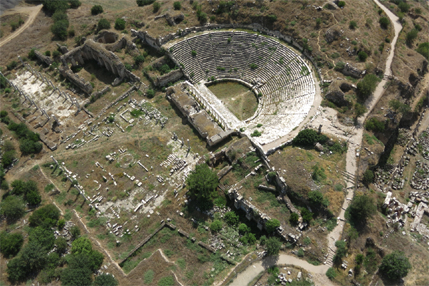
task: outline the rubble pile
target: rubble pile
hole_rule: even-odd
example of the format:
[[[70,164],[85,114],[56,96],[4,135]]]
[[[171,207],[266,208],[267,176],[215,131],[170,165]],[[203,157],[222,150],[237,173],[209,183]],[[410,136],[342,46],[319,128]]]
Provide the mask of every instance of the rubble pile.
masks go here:
[[[418,190],[428,190],[429,188],[429,166],[427,163],[423,163],[419,160],[417,160],[416,163],[416,170],[414,173],[410,183],[411,187]]]

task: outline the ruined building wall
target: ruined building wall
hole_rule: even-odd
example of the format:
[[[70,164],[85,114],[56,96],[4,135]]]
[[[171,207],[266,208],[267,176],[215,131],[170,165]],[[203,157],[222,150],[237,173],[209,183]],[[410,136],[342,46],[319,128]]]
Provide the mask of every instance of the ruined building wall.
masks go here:
[[[170,82],[174,82],[178,80],[183,77],[183,72],[179,69],[171,71],[167,74],[164,75],[157,78],[156,83],[157,86],[165,86]]]

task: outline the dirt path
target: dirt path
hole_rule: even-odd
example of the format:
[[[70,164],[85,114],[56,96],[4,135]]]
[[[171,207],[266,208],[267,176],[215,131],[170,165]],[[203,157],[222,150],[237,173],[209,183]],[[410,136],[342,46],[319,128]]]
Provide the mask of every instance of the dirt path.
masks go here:
[[[363,123],[385,91],[384,87],[388,81],[387,77],[392,75],[391,66],[398,37],[402,27],[397,16],[392,13],[377,0],[373,1],[386,13],[394,27],[395,35],[392,41],[391,50],[389,55],[386,60],[385,75],[383,79],[378,85],[372,96],[364,103],[368,111],[360,118],[356,128],[352,128],[350,134],[340,136],[348,139],[348,150],[346,158],[346,172],[356,176],[357,169],[356,150],[360,147],[363,134]],[[276,264],[290,264],[298,266],[310,272],[315,274],[314,281],[316,285],[333,285],[328,278],[327,280],[325,274],[332,262],[330,261],[325,265],[315,266],[304,261],[296,257],[285,254],[280,254],[278,261],[267,258],[251,265],[245,270],[236,276],[231,285],[246,285],[251,281],[262,271]],[[339,223],[328,236],[328,245],[330,249],[330,254],[332,259],[332,254],[336,251],[335,242],[340,239],[345,223],[344,217],[345,211],[354,195],[354,191],[355,185],[351,182],[347,181],[347,194],[342,206],[339,216]],[[339,136],[338,129],[345,130],[350,128],[341,125],[337,122],[334,125],[327,129],[329,134],[331,130],[338,130],[333,135]],[[329,120],[327,125],[333,125]],[[314,114],[317,109],[313,108]]]
[[[15,38],[31,25],[43,6],[41,3],[40,5],[31,7],[16,7],[5,12],[2,16],[19,13],[29,15],[29,17],[25,23],[17,30],[13,33],[6,37],[1,41],[0,42],[0,48],[5,44],[9,42]]]
[[[246,285],[255,278],[258,274],[272,266],[277,265],[285,265],[285,264],[298,266],[316,275],[318,279],[314,279],[315,285],[319,285],[324,286],[333,285],[325,275],[325,274],[329,267],[325,265],[321,266],[315,266],[307,262],[296,257],[285,254],[280,254],[277,260],[272,257],[268,257],[251,265],[245,270],[237,275],[233,282],[228,285],[235,286],[239,286]],[[326,279],[322,279],[322,275],[326,277]]]

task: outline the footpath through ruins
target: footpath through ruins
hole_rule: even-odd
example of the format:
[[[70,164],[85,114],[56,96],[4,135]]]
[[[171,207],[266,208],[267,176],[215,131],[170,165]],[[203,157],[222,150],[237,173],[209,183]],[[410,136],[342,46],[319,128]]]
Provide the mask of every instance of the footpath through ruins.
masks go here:
[[[328,234],[328,250],[329,254],[325,265],[315,266],[308,263],[294,256],[286,254],[280,254],[277,261],[271,262],[272,258],[268,257],[249,266],[245,270],[238,274],[234,280],[230,285],[246,285],[254,279],[260,272],[265,270],[274,265],[295,265],[300,267],[313,274],[315,285],[333,285],[324,274],[332,264],[332,260],[336,250],[335,242],[340,239],[345,223],[345,211],[348,207],[354,195],[355,183],[351,180],[347,180],[347,194],[344,200],[338,219],[338,223],[334,230]],[[385,75],[370,98],[364,103],[368,111],[360,118],[355,128],[351,129],[346,134],[342,131],[349,129],[344,126],[328,126],[324,132],[330,134],[346,139],[348,143],[348,149],[346,157],[346,173],[350,174],[352,177],[356,177],[357,166],[356,153],[360,146],[362,141],[363,131],[363,123],[385,91],[385,86],[392,75],[391,66],[393,59],[397,40],[402,27],[397,16],[395,15],[377,0],[373,0],[386,14],[389,18],[394,28],[395,35],[392,41],[391,49],[386,61]],[[321,112],[318,112],[316,116],[323,120]],[[333,124],[325,119],[324,123]],[[336,129],[339,133],[331,131]],[[340,125],[337,121],[335,124]]]

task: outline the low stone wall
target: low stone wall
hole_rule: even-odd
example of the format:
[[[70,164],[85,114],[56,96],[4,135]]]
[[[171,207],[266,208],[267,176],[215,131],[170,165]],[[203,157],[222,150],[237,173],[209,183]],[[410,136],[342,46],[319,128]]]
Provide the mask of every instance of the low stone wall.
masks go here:
[[[70,69],[69,70],[68,66],[64,66],[59,68],[61,75],[68,79],[70,81],[84,92],[85,94],[89,95],[92,93],[93,89],[92,85],[88,82],[81,78],[77,75]]]
[[[184,76],[183,72],[179,69],[171,71],[169,73],[161,76],[157,78],[155,84],[156,86],[160,86],[162,87],[167,85],[168,83],[177,81],[178,80]]]

